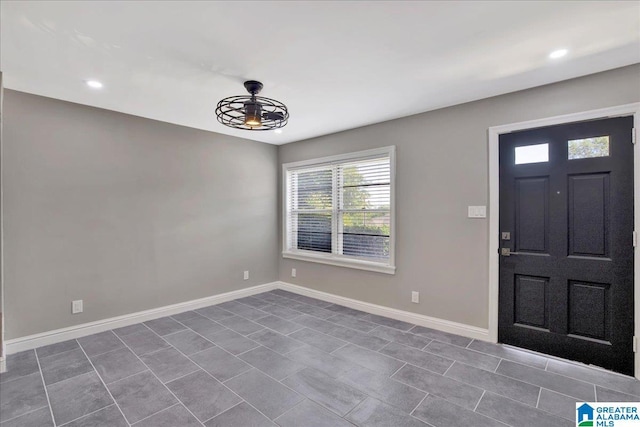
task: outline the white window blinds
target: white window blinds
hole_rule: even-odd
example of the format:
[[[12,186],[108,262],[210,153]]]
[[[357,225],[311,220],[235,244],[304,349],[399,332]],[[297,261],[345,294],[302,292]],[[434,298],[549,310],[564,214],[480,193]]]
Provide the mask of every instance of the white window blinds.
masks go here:
[[[285,165],[285,256],[295,254],[311,257],[321,257],[326,263],[328,259],[341,260],[340,265],[351,260],[361,268],[367,264],[376,264],[393,267],[392,204],[392,159],[393,147],[372,152],[356,153],[330,160],[318,159],[317,163],[305,161],[303,165]]]
[[[386,158],[351,162],[336,166],[336,171],[338,178],[338,253],[351,256],[382,259],[389,259],[390,217],[390,158]]]

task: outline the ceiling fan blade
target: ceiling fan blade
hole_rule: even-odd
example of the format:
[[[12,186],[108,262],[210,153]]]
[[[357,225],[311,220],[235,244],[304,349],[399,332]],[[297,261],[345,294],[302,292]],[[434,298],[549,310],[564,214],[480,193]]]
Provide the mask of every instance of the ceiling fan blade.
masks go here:
[[[284,114],[279,112],[263,112],[263,118],[270,120],[284,120]]]

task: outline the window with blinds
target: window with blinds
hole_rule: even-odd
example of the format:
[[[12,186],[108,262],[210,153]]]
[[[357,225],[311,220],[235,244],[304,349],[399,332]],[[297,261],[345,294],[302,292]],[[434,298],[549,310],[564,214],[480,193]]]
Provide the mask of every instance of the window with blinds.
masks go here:
[[[390,273],[394,272],[393,206],[394,170],[394,146],[385,148],[315,160],[287,164],[283,166],[285,191],[284,204],[284,247],[283,256],[288,257]]]

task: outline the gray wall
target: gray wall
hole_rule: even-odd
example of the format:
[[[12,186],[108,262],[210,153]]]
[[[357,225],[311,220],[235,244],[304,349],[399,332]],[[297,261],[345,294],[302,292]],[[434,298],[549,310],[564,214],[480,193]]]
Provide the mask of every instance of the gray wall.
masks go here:
[[[3,145],[5,308],[6,332],[9,339],[230,291],[279,279],[351,298],[487,328],[488,221],[466,219],[466,206],[488,204],[487,127],[640,101],[640,64],[607,72],[278,147],[13,91],[5,90]],[[280,258],[279,188],[278,173],[282,163],[389,145],[397,145],[397,274],[393,276]],[[85,313],[73,316],[69,311],[72,299],[84,299]],[[421,291],[421,304],[410,304],[410,291]],[[242,281],[242,270],[251,270],[251,280]],[[297,267],[297,278],[290,278],[291,267]]]
[[[27,94],[6,89],[4,106],[5,284],[6,332],[9,339],[212,295],[277,280],[277,204],[277,148],[269,145]],[[71,315],[71,302],[75,299],[84,299],[84,314]],[[250,270],[250,281],[243,281],[243,270]]]
[[[603,73],[461,105],[282,146],[279,151],[279,163],[290,162],[390,145],[397,146],[396,243],[396,272],[395,276],[280,258],[279,269],[280,280],[355,299],[484,328],[488,327],[488,220],[467,218],[467,205],[488,205],[488,159],[487,128],[494,126],[640,101],[640,64]],[[409,302],[412,290],[420,291],[421,303],[417,305]],[[297,268],[297,278],[291,278],[291,267]]]
[[[3,78],[2,72],[0,72],[0,357],[4,357],[4,345],[5,335],[4,331],[5,327],[4,319],[3,300],[3,290],[4,286],[3,281],[3,255],[2,250],[3,232],[2,228],[3,220],[2,187],[3,189],[2,180],[2,173],[3,169],[2,164],[2,157],[3,117],[2,113],[3,109],[3,97],[4,93]]]

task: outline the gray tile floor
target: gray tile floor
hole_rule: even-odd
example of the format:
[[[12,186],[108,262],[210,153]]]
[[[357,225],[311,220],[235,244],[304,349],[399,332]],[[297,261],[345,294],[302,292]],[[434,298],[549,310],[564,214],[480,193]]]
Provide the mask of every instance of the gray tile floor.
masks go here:
[[[507,347],[482,342],[370,314],[280,290],[274,291],[12,355],[8,359],[8,372],[0,375],[0,427],[91,426],[181,427],[198,426],[328,426],[515,426],[573,426],[575,401],[640,401],[640,382],[635,379]]]

